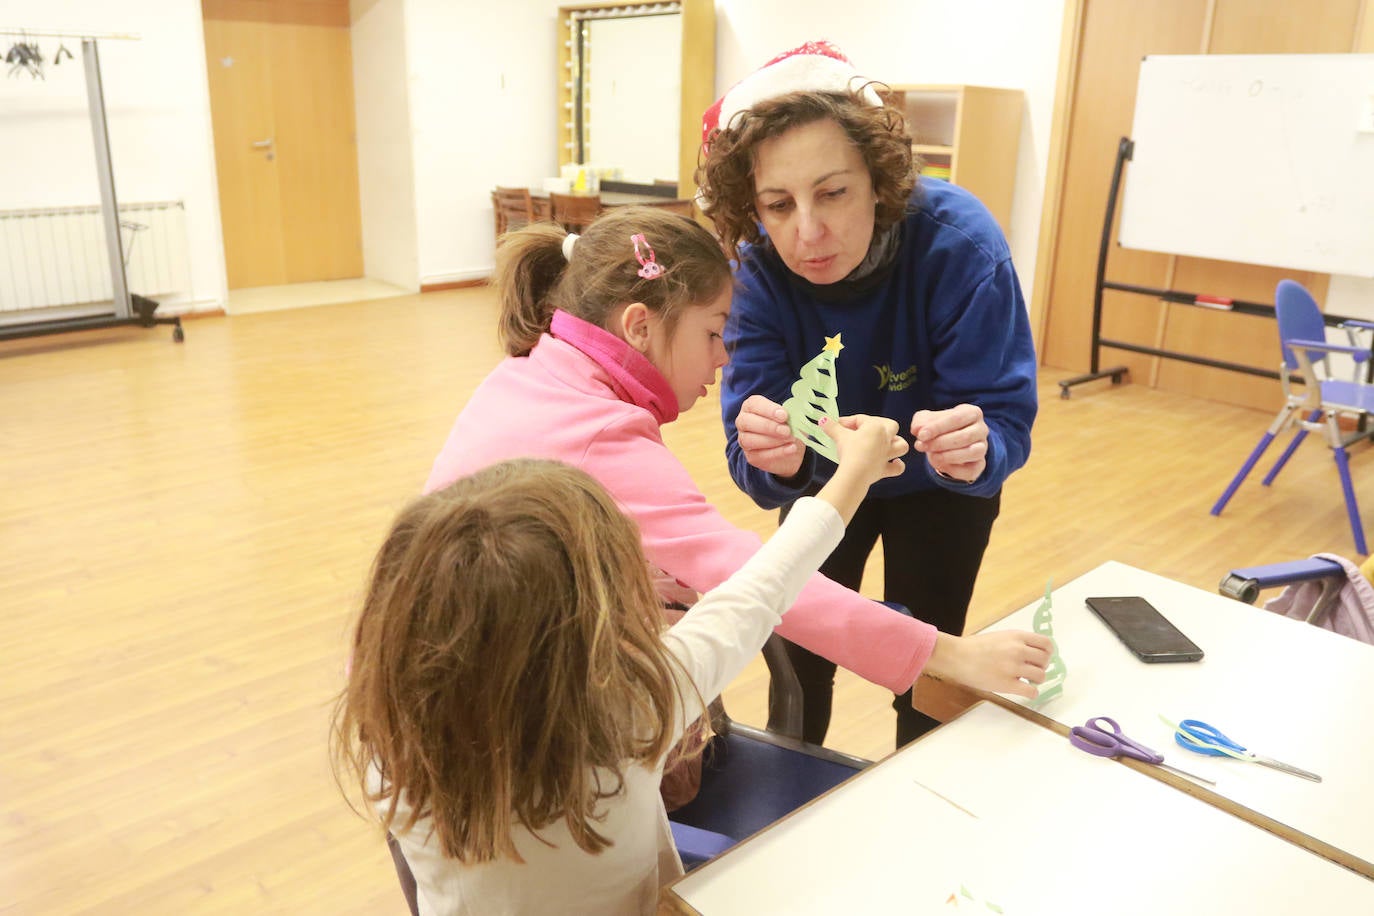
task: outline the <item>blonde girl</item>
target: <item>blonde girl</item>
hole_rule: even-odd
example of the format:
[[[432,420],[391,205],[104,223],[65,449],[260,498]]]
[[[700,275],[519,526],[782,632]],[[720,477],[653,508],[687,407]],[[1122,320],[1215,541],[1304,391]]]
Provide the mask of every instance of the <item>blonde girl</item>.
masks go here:
[[[742,670],[835,543],[871,482],[900,473],[905,445],[892,421],[857,417],[830,424],[842,456],[838,472],[816,498],[800,502],[785,526],[737,572],[668,631],[635,525],[590,475],[560,463],[531,459],[500,462],[417,500],[399,515],[377,556],[357,630],[349,680],[336,714],[332,743],[341,780],[356,787],[398,842],[416,879],[421,913],[652,913],[660,885],[682,874],[657,788],[667,755],[704,704]]]

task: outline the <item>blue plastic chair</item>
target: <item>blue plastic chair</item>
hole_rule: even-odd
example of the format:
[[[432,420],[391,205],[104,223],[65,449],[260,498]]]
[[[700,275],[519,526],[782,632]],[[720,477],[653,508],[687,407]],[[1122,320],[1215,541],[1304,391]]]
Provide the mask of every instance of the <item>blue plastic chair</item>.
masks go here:
[[[1356,497],[1350,476],[1347,446],[1374,434],[1374,428],[1366,422],[1374,407],[1374,386],[1361,381],[1371,354],[1370,346],[1355,346],[1357,330],[1374,330],[1374,324],[1349,320],[1342,324],[1352,343],[1348,345],[1326,343],[1325,324],[1316,302],[1304,287],[1292,280],[1282,280],[1276,288],[1276,310],[1282,355],[1280,375],[1285,404],[1210,512],[1219,515],[1276,436],[1294,427],[1297,432],[1261,484],[1269,486],[1309,432],[1321,432],[1333,453],[1344,496],[1347,513],[1357,551],[1363,555],[1368,553]],[[1328,355],[1341,353],[1354,359],[1355,375],[1350,381],[1331,378]],[[1340,416],[1358,416],[1359,427],[1352,435],[1341,430]],[[1289,376],[1301,383],[1301,390],[1295,390]]]

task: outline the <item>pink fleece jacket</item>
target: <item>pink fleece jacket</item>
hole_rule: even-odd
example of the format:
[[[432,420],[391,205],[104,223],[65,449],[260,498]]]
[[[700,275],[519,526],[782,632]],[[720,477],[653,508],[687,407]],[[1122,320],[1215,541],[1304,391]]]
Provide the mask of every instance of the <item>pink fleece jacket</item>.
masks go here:
[[[554,459],[579,467],[601,482],[639,527],[646,556],[653,565],[700,593],[720,584],[760,547],[760,538],[733,525],[709,504],[663,441],[659,425],[677,418],[676,400],[662,375],[642,355],[608,332],[561,312],[528,357],[507,358],[482,382],[459,415],[425,485],[428,493],[493,463],[521,456]],[[776,632],[874,683],[899,693],[911,686],[934,650],[937,632],[930,624],[905,617],[816,573]]]

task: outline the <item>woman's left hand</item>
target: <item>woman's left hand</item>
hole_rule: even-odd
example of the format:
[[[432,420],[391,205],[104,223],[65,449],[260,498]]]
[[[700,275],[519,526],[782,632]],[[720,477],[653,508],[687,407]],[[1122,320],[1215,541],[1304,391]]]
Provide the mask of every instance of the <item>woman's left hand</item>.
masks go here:
[[[916,451],[925,453],[932,469],[944,476],[967,483],[977,480],[985,468],[989,430],[980,407],[970,404],[961,404],[949,409],[938,411],[917,411],[913,416],[910,429]]]

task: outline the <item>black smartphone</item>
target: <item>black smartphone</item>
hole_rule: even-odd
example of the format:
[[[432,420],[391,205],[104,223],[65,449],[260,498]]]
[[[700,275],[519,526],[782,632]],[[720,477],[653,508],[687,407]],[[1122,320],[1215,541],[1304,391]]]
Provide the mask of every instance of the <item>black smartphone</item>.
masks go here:
[[[1204,657],[1203,651],[1171,623],[1144,598],[1137,596],[1119,597],[1090,597],[1086,599],[1087,605],[1139,659],[1148,663],[1197,661]]]

